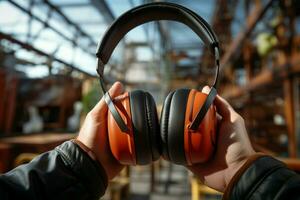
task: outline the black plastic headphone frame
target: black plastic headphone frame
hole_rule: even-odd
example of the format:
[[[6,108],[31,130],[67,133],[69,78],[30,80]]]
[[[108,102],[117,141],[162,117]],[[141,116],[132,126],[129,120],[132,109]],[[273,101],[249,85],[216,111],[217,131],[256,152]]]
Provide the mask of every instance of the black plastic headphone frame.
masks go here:
[[[97,64],[97,70],[100,80],[101,89],[104,94],[104,99],[110,111],[122,132],[128,133],[128,126],[127,126],[117,110],[108,92],[106,92],[103,73],[105,64],[107,63],[113,51],[121,39],[132,29],[140,25],[151,21],[164,20],[170,20],[180,22],[191,28],[204,42],[208,46],[209,46],[215,58],[216,68],[215,80],[207,97],[203,105],[189,128],[192,130],[197,130],[206,113],[213,102],[217,94],[217,89],[216,91],[219,73],[219,60],[220,58],[218,41],[216,35],[207,22],[197,14],[188,8],[173,3],[161,2],[152,3],[143,5],[134,8],[126,12],[117,19],[115,21],[106,32],[104,36],[99,44],[96,55],[98,59]]]

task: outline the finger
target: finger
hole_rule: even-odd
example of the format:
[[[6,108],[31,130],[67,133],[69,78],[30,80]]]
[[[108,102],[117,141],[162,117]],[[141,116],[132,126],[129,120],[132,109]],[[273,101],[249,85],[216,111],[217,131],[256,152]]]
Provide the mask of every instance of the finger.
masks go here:
[[[124,89],[123,86],[123,84],[119,82],[115,82],[109,90],[110,91],[108,91],[112,99],[113,99],[118,96],[122,94]],[[108,109],[103,97],[102,98],[96,105],[92,110],[92,112],[97,113],[105,113],[107,110]]]
[[[217,95],[214,101],[214,103],[217,109],[217,111],[222,117],[222,118],[226,120],[226,119],[230,119],[231,114],[233,114],[235,112],[231,106],[225,99],[218,95]]]
[[[210,87],[208,86],[204,86],[202,89],[202,93],[209,94],[210,91]]]
[[[222,122],[222,118],[223,119],[221,115],[220,115],[218,112],[216,116],[217,118],[217,122],[218,128]]]
[[[222,116],[218,113],[216,115],[218,121],[221,121],[222,120]]]

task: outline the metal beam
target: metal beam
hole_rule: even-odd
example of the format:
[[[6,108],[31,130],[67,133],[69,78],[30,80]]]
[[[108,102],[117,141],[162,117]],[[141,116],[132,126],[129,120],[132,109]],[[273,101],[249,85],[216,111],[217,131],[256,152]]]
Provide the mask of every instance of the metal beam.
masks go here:
[[[57,7],[62,8],[68,8],[79,7],[90,6],[90,3],[78,3],[80,2],[76,3],[66,3],[62,2],[58,4],[56,4]]]
[[[165,51],[167,51],[171,49],[172,49],[171,35],[169,31],[169,27],[168,29],[166,22],[162,21],[158,21],[156,22],[157,24],[160,35],[161,36],[163,45],[162,45],[165,49]]]
[[[66,2],[62,1],[58,3],[55,3],[55,6],[60,7],[58,8],[63,7],[61,8],[65,7],[68,8],[68,7],[72,8],[70,7],[77,7],[90,6],[90,3],[88,2]],[[35,4],[39,6],[41,5],[45,5],[44,4],[43,0],[35,0]]]
[[[94,21],[91,20],[87,21],[77,21],[76,23],[79,25],[92,25],[96,26],[96,27],[105,23],[104,21],[100,20],[96,20]]]
[[[35,15],[33,15],[30,11],[26,9],[16,2],[12,0],[8,0],[8,2],[9,2],[22,11],[30,17],[31,17],[35,20],[45,25],[45,27],[49,28],[50,29],[54,32],[60,36],[64,39],[74,44],[80,48],[84,51],[94,56],[95,54],[94,49],[82,46],[82,45],[77,44],[75,40],[72,38],[70,38],[68,37],[59,30],[49,25],[48,21],[45,21]]]
[[[228,49],[224,55],[221,59],[220,66],[220,70],[223,70],[226,66],[227,64],[231,62],[241,53],[240,49],[242,46],[244,41],[249,35],[253,30],[258,22],[260,20],[275,1],[276,0],[270,0],[262,7],[255,7],[254,9],[246,20],[247,23],[245,28],[240,32],[236,38],[230,45]]]
[[[92,5],[95,7],[104,18],[107,23],[110,24],[115,20],[115,17],[110,9],[107,4],[105,0],[90,0]]]
[[[1,32],[0,33],[0,40],[4,39],[9,41],[18,45],[24,49],[29,50],[27,51],[32,51],[42,56],[44,56],[48,58],[53,60],[54,61],[58,62],[72,69],[82,73],[90,77],[97,77],[94,75],[89,73],[82,70],[75,66],[60,59],[54,57],[34,47],[30,44],[23,42],[15,38],[8,34]]]
[[[76,24],[67,17],[60,9],[49,1],[47,0],[43,0],[43,2],[56,12],[70,25],[74,27],[75,27],[76,31],[78,34],[78,36],[82,36],[88,38],[89,42],[90,40],[90,45],[95,45],[96,47],[97,43],[92,39],[93,38],[84,31]]]
[[[223,96],[227,99],[231,100],[242,96],[243,95],[262,87],[267,86],[276,81],[281,81],[285,78],[290,76],[292,74],[299,74],[300,72],[300,59],[299,57],[295,55],[285,63],[279,66],[274,66],[270,69],[269,67],[264,66],[263,68],[267,70],[264,70],[258,74],[253,78],[252,78],[250,82],[243,86],[235,86],[235,87],[223,92],[222,95]]]

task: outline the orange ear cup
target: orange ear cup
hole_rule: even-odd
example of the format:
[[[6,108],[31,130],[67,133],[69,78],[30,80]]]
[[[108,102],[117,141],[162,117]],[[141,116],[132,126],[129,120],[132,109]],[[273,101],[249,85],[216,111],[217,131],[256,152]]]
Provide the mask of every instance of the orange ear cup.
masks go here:
[[[110,147],[113,155],[121,164],[128,165],[136,165],[136,158],[134,145],[133,130],[131,121],[130,100],[128,93],[129,92],[127,92],[122,95],[118,97],[114,100],[115,105],[121,116],[127,125],[129,129],[129,132],[127,133],[121,131],[114,118],[110,112],[108,112],[108,116],[107,120],[108,126],[108,134]]]
[[[217,122],[216,115],[216,108],[212,105],[209,109],[199,127],[196,131],[192,131],[189,127],[206,100],[207,94],[191,89],[187,97],[187,102],[185,111],[184,126],[184,133],[177,133],[180,134],[184,134],[183,139],[184,153],[187,165],[206,162],[211,156],[214,150],[214,146],[216,142],[216,126]],[[132,115],[130,107],[130,100],[128,92],[114,99],[114,103],[122,118],[129,128],[129,132],[122,132],[116,122],[114,118],[110,112],[108,112],[108,134],[110,147],[113,155],[121,164],[128,165],[135,165],[137,164],[132,123]]]
[[[214,146],[216,141],[216,124],[217,126],[216,110],[214,105],[211,106],[206,114],[197,131],[193,131],[189,129],[189,127],[200,109],[204,103],[206,98],[207,98],[207,94],[200,92],[196,90],[192,89],[189,94],[186,109],[185,117],[184,138],[184,147],[186,160],[188,165],[191,165],[197,163],[202,163],[207,161],[211,156],[214,150]]]
[[[210,159],[214,150],[216,139],[216,110],[213,104],[211,105],[205,115],[198,127],[194,131],[190,127],[204,104],[207,100],[208,95],[193,89],[192,90],[186,89],[179,89],[170,93],[165,100],[161,118],[161,139],[163,146],[163,157],[168,160],[176,164],[185,165],[189,165],[206,162]]]

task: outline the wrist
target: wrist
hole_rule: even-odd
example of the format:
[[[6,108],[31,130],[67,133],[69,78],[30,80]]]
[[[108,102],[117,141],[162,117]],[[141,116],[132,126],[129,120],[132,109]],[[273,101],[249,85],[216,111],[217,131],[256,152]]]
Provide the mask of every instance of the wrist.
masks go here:
[[[83,151],[87,153],[90,158],[95,161],[99,162],[95,154],[92,150],[79,140],[77,139],[72,139],[71,141],[78,145]]]

